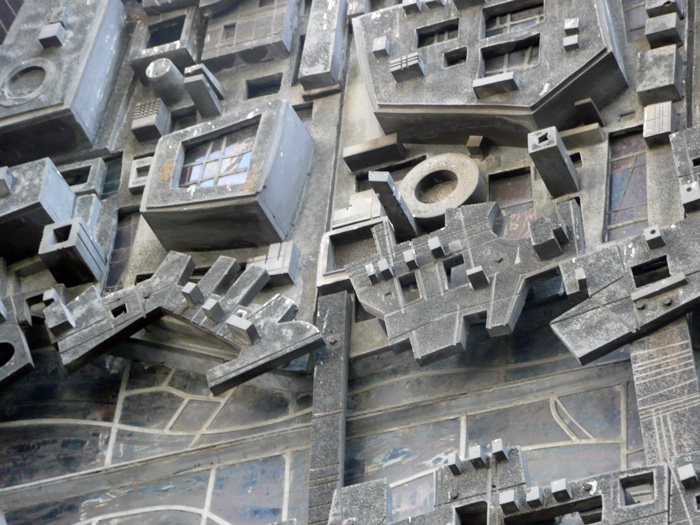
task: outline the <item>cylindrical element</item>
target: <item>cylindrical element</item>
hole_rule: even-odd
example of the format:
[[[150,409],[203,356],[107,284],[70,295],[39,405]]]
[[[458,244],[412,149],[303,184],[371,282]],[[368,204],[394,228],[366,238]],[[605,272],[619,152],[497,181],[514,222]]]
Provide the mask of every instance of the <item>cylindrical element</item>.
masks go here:
[[[172,61],[166,58],[161,58],[150,63],[146,70],[146,75],[148,79],[149,85],[153,90],[163,101],[168,106],[174,105],[183,99],[186,92],[184,86],[184,77]]]

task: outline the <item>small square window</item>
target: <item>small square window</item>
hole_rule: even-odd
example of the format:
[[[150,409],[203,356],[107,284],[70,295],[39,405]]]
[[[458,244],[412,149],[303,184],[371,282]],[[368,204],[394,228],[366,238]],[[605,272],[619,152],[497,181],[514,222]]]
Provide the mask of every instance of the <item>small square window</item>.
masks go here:
[[[179,41],[182,35],[185,21],[185,16],[182,16],[153,25],[148,28],[150,36],[146,47],[151,48]]]
[[[415,273],[408,273],[410,274],[403,275],[399,277],[399,282],[401,285],[402,293],[404,301],[404,305],[414,302],[420,299],[420,292],[418,288]]]
[[[621,500],[620,504],[623,506],[628,506],[652,502],[654,499],[654,476],[653,472],[649,472],[638,475],[620,479],[621,491]]]
[[[222,41],[226,41],[234,39],[236,30],[236,25],[234,22],[233,24],[229,24],[224,26],[222,34]]]
[[[632,271],[636,288],[637,288],[660,281],[670,276],[666,255],[641,264],[632,267]]]

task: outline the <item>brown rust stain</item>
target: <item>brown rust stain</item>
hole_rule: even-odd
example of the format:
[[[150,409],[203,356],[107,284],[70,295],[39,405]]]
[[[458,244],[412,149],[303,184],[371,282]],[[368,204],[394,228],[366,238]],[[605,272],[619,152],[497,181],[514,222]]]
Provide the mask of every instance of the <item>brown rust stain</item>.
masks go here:
[[[172,160],[164,163],[161,169],[161,175],[160,177],[161,181],[166,182],[170,181],[172,178],[175,166],[175,164]]]

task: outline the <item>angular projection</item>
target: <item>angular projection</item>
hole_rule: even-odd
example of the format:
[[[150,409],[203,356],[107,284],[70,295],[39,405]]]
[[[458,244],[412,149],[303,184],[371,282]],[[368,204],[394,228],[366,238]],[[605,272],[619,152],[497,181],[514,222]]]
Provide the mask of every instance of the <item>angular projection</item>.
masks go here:
[[[689,217],[670,226],[659,228],[664,242],[650,247],[643,234],[617,244],[603,247],[597,251],[561,264],[560,268],[567,294],[578,294],[581,287],[575,275],[579,268],[585,273],[588,299],[552,321],[551,325],[554,332],[581,363],[586,364],[625,344],[637,339],[686,314],[700,304],[700,261],[697,253],[700,249],[700,217]],[[647,232],[647,236],[657,234],[653,228]]]
[[[365,309],[384,320],[390,343],[396,347],[409,343],[419,364],[426,364],[465,349],[468,324],[486,322],[486,328],[492,337],[511,333],[521,312],[528,292],[535,279],[555,276],[559,264],[583,252],[583,236],[579,206],[574,199],[558,204],[558,209],[546,223],[553,229],[561,248],[560,254],[545,259],[530,239],[505,240],[490,229],[501,212],[496,203],[470,205],[447,210],[445,228],[402,244],[395,244],[393,232],[386,224],[376,225],[373,231],[378,254],[354,262],[346,268],[356,294]],[[404,293],[404,288],[415,284],[419,295]],[[469,271],[480,267],[482,272]],[[545,233],[539,227],[540,237]],[[477,286],[468,283],[477,281]]]
[[[278,294],[261,306],[251,305],[251,301],[270,279],[264,267],[251,265],[241,273],[239,262],[229,257],[220,257],[197,284],[187,282],[194,269],[192,257],[176,252],[170,252],[152,277],[140,283],[102,298],[94,286],[66,305],[57,300],[45,309],[46,324],[67,369],[74,370],[166,314],[196,326],[240,350],[239,357],[209,370],[207,376],[211,390],[218,393],[238,385],[271,369],[281,366],[322,346],[324,342],[316,326],[295,319],[297,308],[294,302]],[[243,318],[243,322],[231,319],[234,315]]]

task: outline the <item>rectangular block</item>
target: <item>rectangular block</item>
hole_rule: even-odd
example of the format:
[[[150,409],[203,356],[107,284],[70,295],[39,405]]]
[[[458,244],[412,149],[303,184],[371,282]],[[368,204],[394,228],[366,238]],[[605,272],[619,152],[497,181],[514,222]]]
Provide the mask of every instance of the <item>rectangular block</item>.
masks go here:
[[[67,220],[72,217],[76,196],[49,158],[13,167],[10,169],[14,178],[13,190],[0,198],[0,257],[11,263],[36,255],[41,242],[44,226],[56,222]]]
[[[645,35],[651,47],[655,48],[668,45],[675,45],[683,43],[683,24],[677,13],[674,12],[647,19],[645,25]]]
[[[555,126],[528,134],[528,151],[550,194],[554,197],[578,191],[579,187],[576,171],[559,134]]]
[[[184,82],[185,87],[196,106],[198,111],[203,118],[213,118],[221,115],[223,110],[222,106],[216,93],[205,75],[199,74],[200,75],[189,76],[185,77]]]
[[[339,82],[341,73],[344,52],[347,6],[347,0],[316,0],[311,6],[304,47],[299,68],[299,80],[305,90],[310,90],[333,86]]]
[[[412,53],[395,59],[390,60],[390,71],[396,82],[402,82],[425,76],[425,67],[421,56],[417,53]]]
[[[377,165],[405,159],[406,155],[406,151],[396,132],[379,138],[344,148],[343,153],[343,159],[348,167],[353,171],[357,171],[369,168]]]
[[[131,128],[132,132],[139,142],[144,142],[157,139],[169,132],[171,121],[171,115],[169,110],[161,99],[155,99],[155,100],[137,105],[134,112]]]
[[[81,218],[76,218],[46,226],[38,253],[44,263],[56,280],[68,286],[74,286],[94,281],[100,281],[105,270],[106,264],[105,256],[102,249],[92,236],[86,225]]]
[[[673,101],[682,99],[682,60],[676,45],[669,45],[639,53],[637,75],[638,80],[637,91],[638,98],[643,105],[647,105],[670,100]]]
[[[678,129],[678,117],[671,101],[661,103],[645,106],[644,111],[643,137],[647,144],[650,145],[669,143],[669,135]]]
[[[651,18],[670,13],[675,13],[682,18],[684,17],[684,11],[683,0],[645,0],[645,7],[647,14],[647,16]]]
[[[489,97],[495,95],[517,90],[520,88],[515,71],[508,72],[481,78],[475,79],[472,85],[475,94],[479,99]]]

